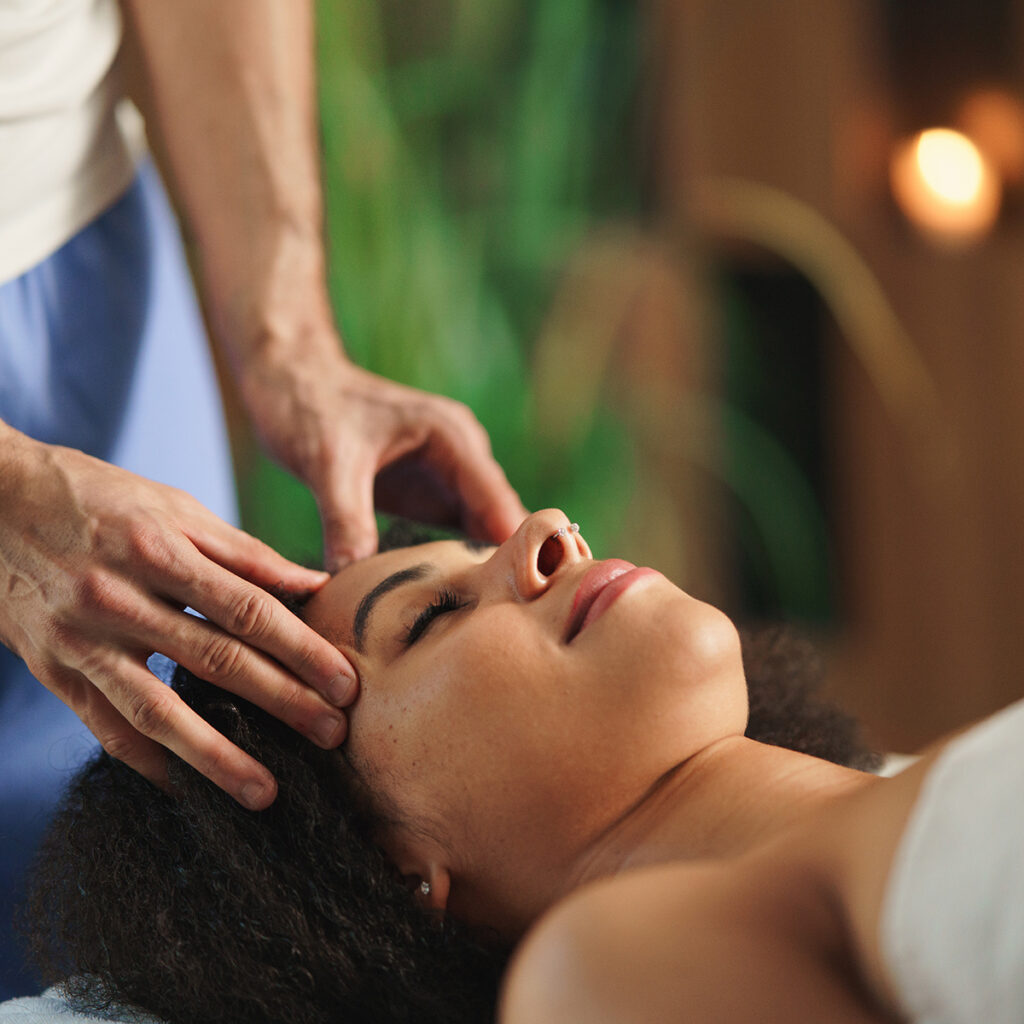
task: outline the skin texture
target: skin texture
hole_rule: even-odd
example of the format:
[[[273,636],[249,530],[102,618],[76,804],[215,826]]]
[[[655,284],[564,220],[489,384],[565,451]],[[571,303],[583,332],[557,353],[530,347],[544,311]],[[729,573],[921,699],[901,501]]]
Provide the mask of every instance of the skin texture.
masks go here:
[[[874,943],[884,880],[918,787],[913,778],[895,783],[746,737],[746,690],[738,636],[729,618],[654,574],[639,576],[567,643],[575,596],[594,564],[582,537],[565,531],[565,514],[549,509],[530,516],[505,545],[480,551],[450,541],[391,552],[347,568],[316,594],[306,609],[307,621],[339,646],[359,668],[362,694],[352,709],[348,758],[395,813],[380,841],[411,887],[431,885],[422,902],[514,941],[528,935],[510,970],[503,1010],[505,1024],[651,1022],[672,1019],[682,1006],[707,1021],[826,1019],[859,1024],[894,1020]],[[438,594],[450,593],[443,613],[408,647],[403,639]],[[736,986],[737,963],[748,983]]]
[[[396,808],[403,825],[388,836],[389,853],[411,881],[429,880],[433,905],[446,906],[458,917],[514,935],[575,881],[581,863],[596,841],[678,763],[722,735],[741,736],[745,724],[746,692],[736,630],[723,613],[688,596],[657,573],[638,580],[567,645],[565,637],[577,589],[593,562],[581,536],[551,537],[568,519],[555,509],[531,515],[509,541],[497,548],[474,552],[461,543],[443,542],[382,554],[345,569],[315,595],[306,608],[307,622],[339,646],[360,671],[361,697],[352,709],[348,756]],[[352,632],[362,598],[393,573],[423,567],[421,576],[383,594],[369,618],[361,651]],[[410,648],[401,638],[440,588],[450,588],[466,606],[437,618]]]
[[[573,894],[540,920],[519,949],[504,982],[499,1024],[654,1024],[687,1016],[706,1022],[821,1020],[858,1024],[901,1021],[899,1002],[880,947],[880,924],[892,863],[925,779],[944,748],[945,741],[924,753],[916,764],[891,780],[871,780],[834,790],[736,857],[668,862],[630,874],[604,879]],[[775,789],[786,789],[784,776],[772,779]]]
[[[384,509],[461,524],[473,536],[503,541],[526,513],[491,454],[487,435],[467,407],[369,375],[346,360],[326,295],[313,68],[313,6],[301,0],[183,0],[166,3],[125,2],[125,66],[196,257],[201,298],[256,430],[271,454],[311,487],[324,524],[325,562],[332,569],[375,550],[374,496]],[[146,654],[164,652],[267,709],[327,746],[339,743],[347,731],[342,711],[358,691],[351,664],[257,587],[299,592],[322,586],[326,575],[302,569],[213,517],[188,497],[69,451],[39,445],[0,422],[0,638],[27,662],[38,678],[77,712],[108,750],[160,785],[165,784],[167,747],[251,808],[264,807],[274,799],[276,784],[267,771],[197,719],[143,668]],[[181,613],[187,604],[208,614],[209,626]]]

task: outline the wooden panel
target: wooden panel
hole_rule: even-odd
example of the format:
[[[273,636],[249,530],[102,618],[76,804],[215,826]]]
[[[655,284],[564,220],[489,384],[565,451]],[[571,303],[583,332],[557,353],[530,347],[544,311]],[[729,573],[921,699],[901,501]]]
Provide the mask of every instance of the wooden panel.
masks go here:
[[[1003,224],[991,240],[970,252],[950,253],[929,248],[901,222],[888,198],[885,174],[899,98],[886,95],[878,11],[868,0],[782,0],[724,3],[720,0],[656,0],[648,6],[652,25],[656,194],[660,217],[682,238],[703,226],[707,253],[723,252],[699,200],[702,182],[734,176],[773,187],[826,219],[854,248],[889,300],[938,391],[939,405],[927,414],[923,436],[878,394],[876,383],[838,329],[823,339],[831,352],[835,487],[840,497],[835,523],[844,616],[830,656],[837,688],[887,746],[911,749],[1024,693],[1024,540],[1024,241],[1019,223]],[[931,459],[951,435],[957,443],[956,459]],[[710,330],[705,360],[713,366],[718,340]],[[729,259],[752,259],[750,248],[732,247]]]

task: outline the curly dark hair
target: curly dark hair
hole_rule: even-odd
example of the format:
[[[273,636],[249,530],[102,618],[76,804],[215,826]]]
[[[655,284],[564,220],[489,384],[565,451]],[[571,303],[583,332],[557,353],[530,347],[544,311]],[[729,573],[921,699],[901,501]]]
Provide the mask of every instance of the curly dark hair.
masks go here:
[[[247,811],[181,760],[170,759],[174,796],[159,791],[125,765],[102,753],[76,777],[42,846],[25,914],[36,963],[46,983],[64,980],[64,993],[83,1011],[136,1006],[174,1024],[254,1024],[486,1022],[493,1019],[500,976],[510,951],[496,936],[472,934],[456,921],[423,909],[374,840],[390,817],[340,751],[324,752],[261,710],[178,669],[174,685],[186,703],[275,773],[280,793],[269,810]],[[810,672],[809,649],[778,630],[748,636],[744,653],[753,710],[747,735],[862,768],[871,762],[850,719],[814,696],[820,673]],[[406,544],[417,537],[400,532]]]
[[[863,771],[876,771],[884,759],[867,744],[859,722],[823,692],[825,680],[824,666],[815,648],[804,636],[788,626],[765,625],[740,629],[743,662],[748,691],[749,709],[745,735],[760,742],[793,750]]]

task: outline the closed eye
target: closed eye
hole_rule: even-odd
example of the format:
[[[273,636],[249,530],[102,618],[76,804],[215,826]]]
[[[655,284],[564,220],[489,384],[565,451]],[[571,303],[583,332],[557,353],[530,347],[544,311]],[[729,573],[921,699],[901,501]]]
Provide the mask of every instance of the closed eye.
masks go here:
[[[407,629],[402,639],[403,644],[408,647],[413,645],[439,616],[465,607],[468,602],[461,600],[455,592],[448,588],[443,588],[435,596],[432,602],[419,613],[414,621]]]

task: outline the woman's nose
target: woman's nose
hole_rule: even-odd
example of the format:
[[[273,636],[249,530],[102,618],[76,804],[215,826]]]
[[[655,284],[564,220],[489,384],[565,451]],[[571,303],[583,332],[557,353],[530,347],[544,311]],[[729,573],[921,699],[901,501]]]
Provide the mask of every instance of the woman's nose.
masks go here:
[[[513,563],[513,581],[518,595],[522,600],[536,597],[548,587],[552,579],[561,569],[592,557],[590,550],[577,525],[571,522],[564,513],[556,509],[548,509],[534,513],[527,518],[508,542]]]

